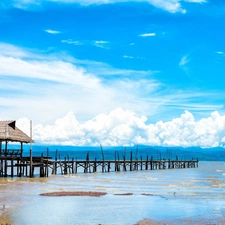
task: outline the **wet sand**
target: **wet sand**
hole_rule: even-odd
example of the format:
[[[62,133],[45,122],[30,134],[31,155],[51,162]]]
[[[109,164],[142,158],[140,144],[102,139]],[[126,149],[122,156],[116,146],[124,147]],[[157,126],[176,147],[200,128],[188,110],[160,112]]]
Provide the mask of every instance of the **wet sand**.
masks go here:
[[[175,219],[159,220],[155,220],[145,219],[140,221],[135,225],[221,225],[225,224],[225,219],[221,219],[217,218],[216,219],[212,218],[200,218],[196,217],[198,218],[181,218]]]

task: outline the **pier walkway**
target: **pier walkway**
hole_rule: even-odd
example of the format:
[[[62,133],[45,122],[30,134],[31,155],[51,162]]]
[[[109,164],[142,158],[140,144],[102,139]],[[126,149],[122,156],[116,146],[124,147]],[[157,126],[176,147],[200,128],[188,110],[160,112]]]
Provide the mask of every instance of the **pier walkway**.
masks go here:
[[[148,154],[145,158],[133,159],[131,151],[129,160],[123,157],[123,159],[105,160],[103,159],[99,160],[95,159],[90,161],[88,153],[85,160],[70,159],[66,157],[62,160],[63,159],[52,159],[52,157],[44,156],[43,155],[33,157],[31,151],[29,157],[23,157],[20,153],[14,154],[16,152],[12,152],[8,151],[7,155],[0,155],[0,177],[5,177],[9,176],[12,177],[16,176],[21,177],[21,176],[30,177],[37,176],[44,177],[48,177],[50,173],[55,175],[60,174],[64,175],[67,174],[88,173],[101,172],[115,172],[126,171],[149,170],[178,169],[193,168],[198,168],[198,159],[186,160],[179,160],[177,156],[176,159],[164,159],[156,160],[151,157],[149,159]]]

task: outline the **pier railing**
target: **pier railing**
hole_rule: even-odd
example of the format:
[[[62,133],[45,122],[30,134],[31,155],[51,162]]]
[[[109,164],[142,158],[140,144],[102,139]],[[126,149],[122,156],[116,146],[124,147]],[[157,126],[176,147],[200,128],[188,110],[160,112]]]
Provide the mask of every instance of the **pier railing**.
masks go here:
[[[15,149],[11,149],[3,150],[1,148],[0,153],[0,157],[3,156],[9,157],[7,156],[12,157],[22,157],[22,150]]]

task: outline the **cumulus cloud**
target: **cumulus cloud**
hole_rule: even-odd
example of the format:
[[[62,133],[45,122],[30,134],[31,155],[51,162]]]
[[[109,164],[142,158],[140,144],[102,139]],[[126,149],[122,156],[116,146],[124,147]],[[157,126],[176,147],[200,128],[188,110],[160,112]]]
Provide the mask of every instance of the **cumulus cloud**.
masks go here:
[[[48,29],[44,31],[50,34],[58,34],[62,32],[55,30]]]
[[[143,33],[145,34],[141,34],[138,36],[145,37],[152,37],[157,35],[154,33]]]
[[[186,111],[177,118],[166,122],[159,121],[154,124],[147,124],[147,116],[139,116],[131,110],[124,110],[120,108],[116,108],[107,114],[99,114],[94,118],[83,123],[79,122],[73,112],[67,113],[64,117],[57,119],[53,125],[48,125],[44,126],[40,124],[33,125],[33,137],[37,143],[50,144],[72,145],[81,146],[96,146],[100,145],[110,146],[135,145],[139,144],[157,146],[177,146],[188,147],[192,146],[209,147],[225,147],[225,115],[221,115],[216,111],[212,113],[209,117],[196,121],[193,115],[188,111]],[[17,121],[17,126],[29,135],[29,120],[25,118],[22,118]]]

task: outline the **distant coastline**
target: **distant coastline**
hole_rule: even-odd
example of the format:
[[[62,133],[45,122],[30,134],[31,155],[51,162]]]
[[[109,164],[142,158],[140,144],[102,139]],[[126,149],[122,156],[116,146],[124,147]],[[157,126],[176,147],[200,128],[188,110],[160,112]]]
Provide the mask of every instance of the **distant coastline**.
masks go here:
[[[181,159],[191,159],[191,157],[197,158],[201,161],[225,161],[225,148],[219,147],[210,148],[190,147],[185,148],[183,147],[174,147],[152,146],[143,146],[139,145],[137,146],[129,147],[119,146],[103,146],[103,149],[106,156],[110,156],[111,160],[114,156],[115,151],[119,152],[123,156],[125,151],[128,156],[131,151],[139,156],[144,156],[147,154],[152,155],[154,159],[159,159],[161,153],[161,158],[175,158],[177,155]],[[49,153],[52,157],[55,157],[56,148],[61,156],[71,156],[69,157],[85,155],[88,151],[94,158],[95,156],[100,160],[101,154],[100,146],[75,146],[53,145],[44,145],[34,144],[32,147],[34,156],[35,154],[39,155],[43,152],[45,154],[48,147]],[[30,146],[26,145],[24,148],[24,154],[29,154]]]

